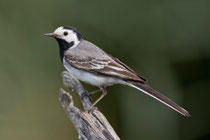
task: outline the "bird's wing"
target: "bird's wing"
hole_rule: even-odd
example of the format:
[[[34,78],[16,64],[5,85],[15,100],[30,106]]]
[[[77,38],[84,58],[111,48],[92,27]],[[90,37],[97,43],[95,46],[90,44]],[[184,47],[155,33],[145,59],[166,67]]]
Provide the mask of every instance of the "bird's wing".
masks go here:
[[[111,76],[125,80],[139,81],[140,82],[145,83],[146,80],[137,74],[130,68],[121,62],[117,59],[109,56],[107,54],[106,58],[103,53],[103,57],[94,57],[94,55],[83,55],[79,54],[81,55],[65,55],[64,60],[65,58],[65,61],[74,67],[81,70],[90,72],[96,74],[104,75],[107,76]]]
[[[113,59],[118,63],[125,67],[126,69],[133,73],[134,73],[141,79],[145,82],[147,81],[147,79],[141,76],[129,67],[118,59],[118,58],[113,57],[114,56],[108,55],[111,57],[113,58],[111,59]]]

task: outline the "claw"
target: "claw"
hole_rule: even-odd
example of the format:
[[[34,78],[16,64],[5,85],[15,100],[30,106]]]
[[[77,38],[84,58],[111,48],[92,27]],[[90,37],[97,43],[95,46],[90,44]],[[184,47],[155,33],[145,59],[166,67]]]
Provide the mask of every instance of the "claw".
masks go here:
[[[94,111],[99,109],[96,107],[91,107],[88,109],[88,113],[93,114]]]
[[[88,91],[86,91],[81,94],[81,98],[82,100],[86,97],[90,97],[90,95]]]

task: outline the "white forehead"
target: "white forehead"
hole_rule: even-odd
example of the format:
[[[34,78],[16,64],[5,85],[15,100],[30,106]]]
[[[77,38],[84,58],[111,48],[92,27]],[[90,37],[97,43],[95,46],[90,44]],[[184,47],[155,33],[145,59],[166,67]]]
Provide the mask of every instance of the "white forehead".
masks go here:
[[[63,27],[59,27],[53,32],[59,35],[63,34],[66,30],[68,33],[75,33],[73,31],[68,29],[64,29]]]

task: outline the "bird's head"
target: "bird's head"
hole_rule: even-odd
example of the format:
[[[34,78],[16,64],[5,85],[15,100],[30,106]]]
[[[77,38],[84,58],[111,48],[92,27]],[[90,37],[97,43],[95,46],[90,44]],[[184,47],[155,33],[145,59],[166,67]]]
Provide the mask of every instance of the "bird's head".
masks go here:
[[[71,26],[60,26],[62,27],[58,27],[54,32],[50,33],[43,34],[45,35],[43,36],[47,36],[55,38],[58,42],[60,46],[62,45],[66,45],[71,44],[72,46],[76,45],[80,42],[82,38],[82,34],[75,28]]]

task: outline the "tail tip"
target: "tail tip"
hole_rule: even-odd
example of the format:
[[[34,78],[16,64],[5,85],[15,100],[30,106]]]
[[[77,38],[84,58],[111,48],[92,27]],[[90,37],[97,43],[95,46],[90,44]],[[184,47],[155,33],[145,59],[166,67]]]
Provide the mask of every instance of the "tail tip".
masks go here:
[[[187,111],[187,114],[185,114],[185,117],[191,117],[191,116]]]
[[[186,117],[191,117],[191,116],[188,111],[182,108],[183,112],[182,114]]]

